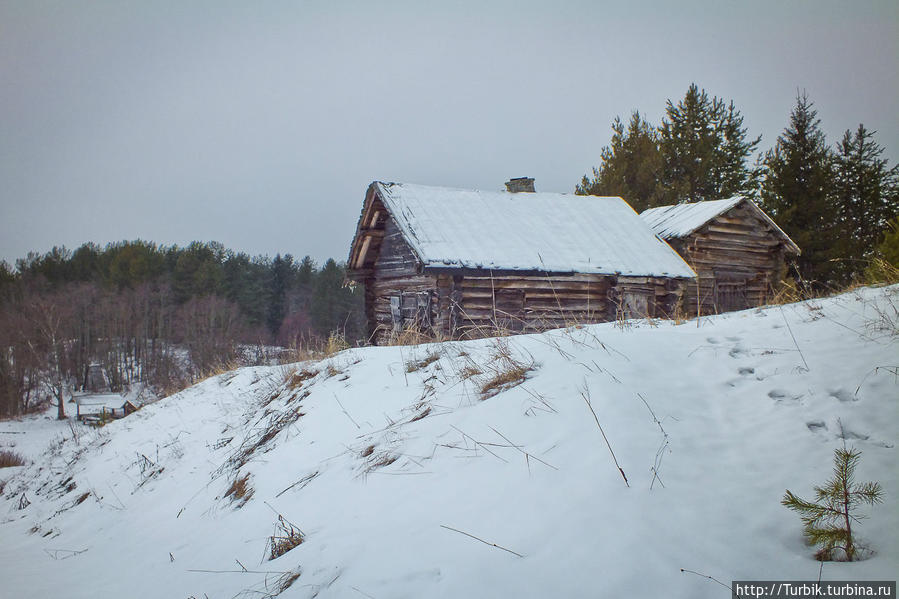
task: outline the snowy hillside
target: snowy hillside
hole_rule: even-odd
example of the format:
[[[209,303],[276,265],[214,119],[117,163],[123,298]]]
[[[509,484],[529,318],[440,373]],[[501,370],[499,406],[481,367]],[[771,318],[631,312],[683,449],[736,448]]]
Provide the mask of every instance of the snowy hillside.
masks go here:
[[[805,498],[831,475],[833,450],[844,442],[863,451],[857,478],[881,481],[886,497],[856,529],[873,554],[865,562],[824,564],[823,579],[894,579],[899,568],[899,472],[896,443],[899,438],[899,287],[863,290],[829,299],[692,321],[597,325],[530,336],[426,346],[352,349],[319,363],[247,368],[216,377],[97,430],[40,420],[14,423],[17,430],[54,431],[53,443],[27,467],[0,470],[5,486],[0,504],[0,595],[12,597],[263,597],[288,586],[279,597],[729,597],[729,591],[688,569],[730,584],[730,580],[817,579],[820,565],[802,541],[799,517],[779,505],[786,488]],[[303,543],[273,560],[268,560],[279,515],[303,531]],[[4,434],[5,446],[25,440]]]

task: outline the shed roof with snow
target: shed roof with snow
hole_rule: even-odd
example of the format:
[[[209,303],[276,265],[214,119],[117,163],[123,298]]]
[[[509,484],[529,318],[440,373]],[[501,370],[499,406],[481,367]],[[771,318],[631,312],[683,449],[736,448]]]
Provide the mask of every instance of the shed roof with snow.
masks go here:
[[[78,396],[75,399],[76,404],[84,410],[86,408],[95,408],[99,410],[103,408],[121,410],[127,401],[124,397],[116,393],[109,393],[105,394],[93,394]]]
[[[581,196],[569,194],[466,190],[401,183],[374,182],[371,187],[380,198],[425,270],[468,269],[604,274],[682,278],[693,278],[695,274],[679,255],[661,241],[629,205],[618,197]],[[350,264],[354,263],[364,224],[361,218],[350,256]]]
[[[774,235],[782,241],[786,250],[792,253],[800,253],[799,248],[779,226],[762,210],[751,199],[740,196],[736,196],[727,199],[671,205],[647,209],[639,215],[662,239],[680,239],[690,235],[714,219],[735,207],[742,204],[752,211],[755,215],[769,225]]]

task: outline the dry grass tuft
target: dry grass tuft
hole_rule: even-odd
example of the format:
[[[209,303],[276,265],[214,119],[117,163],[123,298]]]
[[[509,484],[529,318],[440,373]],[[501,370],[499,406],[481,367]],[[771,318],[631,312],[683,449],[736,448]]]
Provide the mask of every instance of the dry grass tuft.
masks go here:
[[[255,491],[249,483],[250,474],[246,473],[241,477],[235,477],[225,494],[224,497],[231,498],[231,501],[237,503],[237,508],[243,507],[253,496]]]
[[[534,362],[527,363],[515,357],[507,339],[499,338],[493,343],[491,360],[486,368],[493,374],[481,384],[480,394],[482,399],[486,399],[520,384],[527,378],[527,373],[534,369]]]
[[[0,468],[11,467],[24,466],[26,462],[23,457],[19,454],[9,450],[2,450],[0,453]]]
[[[439,351],[431,351],[422,360],[411,360],[406,363],[406,372],[411,373],[427,367],[431,364],[438,361],[441,357]]]
[[[409,346],[436,343],[440,343],[450,340],[447,336],[440,332],[431,330],[422,330],[418,323],[411,323],[407,326],[399,331],[393,331],[387,340],[383,345],[392,346]]]
[[[872,258],[864,273],[862,284],[867,285],[890,285],[899,283],[899,267],[881,258]]]
[[[198,373],[192,384],[199,383],[212,377],[224,374],[240,368],[241,364],[236,360],[229,360],[225,361],[220,361]]]
[[[772,305],[782,305],[800,302],[810,299],[813,299],[817,296],[807,287],[801,286],[792,280],[783,280],[775,291],[773,295],[768,303]]]
[[[305,381],[315,377],[318,373],[318,371],[311,369],[305,368],[302,370],[290,372],[286,379],[285,383],[289,389],[294,390],[303,384]]]
[[[483,374],[483,370],[472,364],[471,365],[467,365],[460,369],[458,373],[459,377],[464,380]]]
[[[370,473],[376,469],[388,466],[392,464],[398,460],[399,456],[388,451],[384,451],[377,454],[373,453],[369,455],[369,460],[364,470],[365,474]]]
[[[281,575],[275,582],[275,594],[272,596],[278,596],[290,587],[300,576],[302,572],[298,571],[288,571]]]
[[[894,301],[895,295],[884,296],[884,304],[882,307],[875,303],[871,305],[875,315],[866,319],[865,328],[873,333],[885,334],[891,337],[899,336],[899,305]]]
[[[429,406],[423,410],[419,412],[408,421],[411,422],[415,422],[421,420],[430,415],[431,411],[431,407]]]
[[[217,472],[222,471],[224,467],[229,466],[237,470],[247,463],[257,451],[261,449],[283,430],[298,420],[305,414],[297,409],[289,409],[281,412],[272,413],[267,424],[260,428],[256,429],[246,437],[238,449],[230,456],[228,460]]]
[[[675,309],[672,319],[677,327],[678,326],[683,324],[688,321],[690,317],[687,314],[682,302],[678,302]]]
[[[771,305],[783,305],[837,295],[854,290],[860,287],[893,285],[899,283],[899,268],[887,261],[876,257],[869,260],[866,269],[849,284],[843,287],[828,287],[818,290],[812,288],[808,282],[786,279],[781,282],[767,303]]]
[[[369,457],[373,454],[375,449],[375,445],[371,444],[373,445],[369,445],[363,449],[360,453],[360,457],[365,458]]]
[[[347,341],[343,333],[338,331],[332,331],[329,335],[328,340],[326,341],[322,351],[325,357],[329,357],[334,355],[351,347]]]
[[[276,525],[275,531],[269,539],[269,560],[273,560],[283,555],[304,542],[305,536],[302,531],[279,514],[278,522]]]
[[[532,368],[522,365],[510,367],[506,369],[497,371],[495,375],[484,383],[481,387],[480,391],[482,399],[486,399],[522,383],[526,378],[527,374]]]

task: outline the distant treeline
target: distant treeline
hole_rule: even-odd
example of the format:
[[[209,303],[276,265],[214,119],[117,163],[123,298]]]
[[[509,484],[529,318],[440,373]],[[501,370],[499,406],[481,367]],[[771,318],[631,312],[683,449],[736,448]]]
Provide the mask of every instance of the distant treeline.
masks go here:
[[[363,340],[362,290],[345,285],[345,268],[331,259],[320,267],[308,256],[298,261],[290,255],[252,257],[226,249],[221,244],[193,242],[186,247],[164,246],[138,240],[106,245],[86,244],[73,251],[58,247],[45,254],[31,254],[17,261],[15,268],[0,262],[0,417],[20,413],[48,395],[58,400],[86,385],[91,364],[101,364],[114,391],[141,380],[166,391],[177,388],[213,370],[236,361],[240,346],[311,347],[335,332],[351,341]]]

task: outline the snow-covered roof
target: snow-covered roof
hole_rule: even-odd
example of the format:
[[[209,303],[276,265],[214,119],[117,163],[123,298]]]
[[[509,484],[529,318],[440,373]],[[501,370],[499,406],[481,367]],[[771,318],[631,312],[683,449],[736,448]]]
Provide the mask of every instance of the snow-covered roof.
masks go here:
[[[617,197],[580,196],[571,194],[465,190],[409,184],[375,182],[377,192],[411,247],[426,268],[463,268],[604,274],[693,278],[695,274],[676,252],[656,236],[627,203]]]
[[[799,249],[780,227],[752,201],[741,196],[735,196],[728,199],[671,205],[647,209],[639,215],[662,239],[674,239],[686,237],[713,219],[744,202],[756,212],[757,216],[768,224],[777,236],[781,237],[787,249],[798,254]]]
[[[689,235],[709,221],[737,205],[744,199],[740,195],[728,199],[664,206],[648,209],[641,213],[640,217],[660,236],[666,239],[673,238],[680,238]]]
[[[75,398],[76,404],[80,406],[81,411],[84,412],[86,408],[92,408],[98,410],[105,408],[118,410],[122,409],[127,400],[119,394],[92,394],[88,395],[79,396]]]

